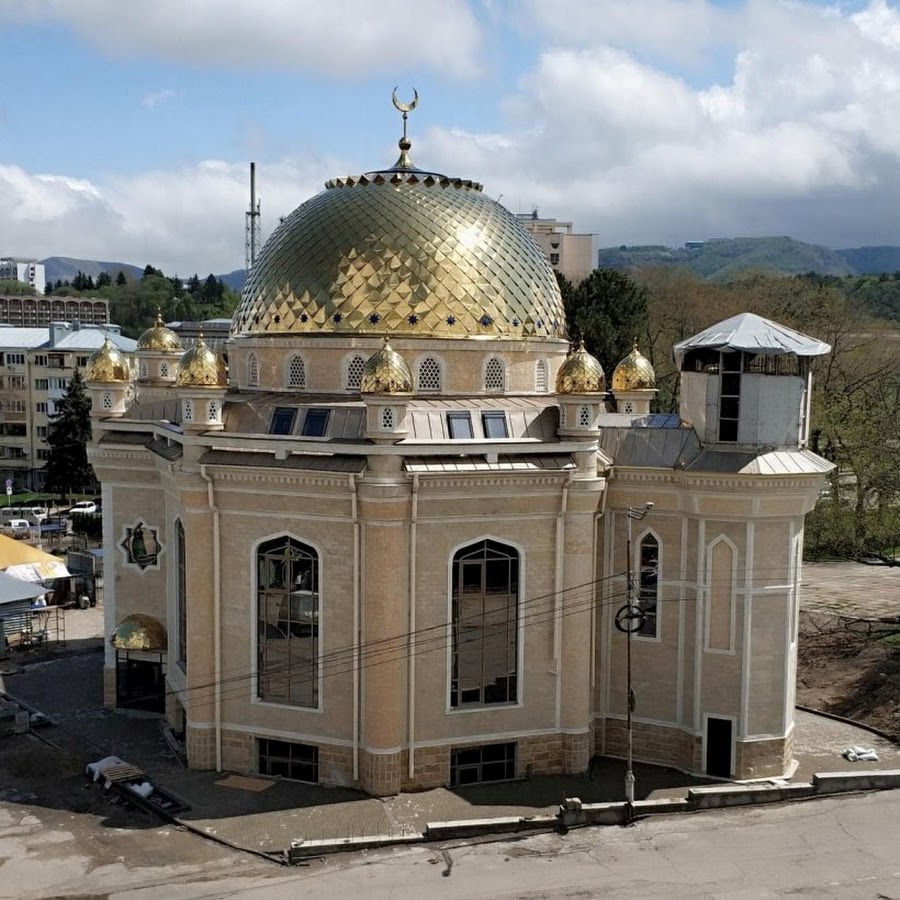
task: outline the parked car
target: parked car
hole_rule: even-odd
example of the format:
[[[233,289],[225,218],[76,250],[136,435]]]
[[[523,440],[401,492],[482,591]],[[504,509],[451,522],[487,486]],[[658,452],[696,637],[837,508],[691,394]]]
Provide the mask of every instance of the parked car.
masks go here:
[[[10,518],[2,520],[2,527],[7,530],[13,532],[26,532],[31,530],[31,524],[28,520],[19,518]]]
[[[82,514],[95,514],[98,512],[98,508],[95,502],[91,501],[79,501],[72,506],[69,511],[69,515]]]

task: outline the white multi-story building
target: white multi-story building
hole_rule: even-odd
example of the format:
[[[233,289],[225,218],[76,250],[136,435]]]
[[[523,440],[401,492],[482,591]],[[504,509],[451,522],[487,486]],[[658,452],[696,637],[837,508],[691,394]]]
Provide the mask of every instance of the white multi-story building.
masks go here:
[[[599,243],[599,235],[573,233],[573,222],[561,222],[551,218],[541,218],[536,210],[529,214],[518,214],[517,218],[519,222],[541,248],[552,268],[573,283],[577,283],[587,277],[597,266]]]
[[[28,284],[33,287],[38,294],[43,294],[46,286],[45,268],[43,264],[31,259],[0,258],[0,280],[7,280],[18,281]]]
[[[48,328],[0,326],[0,478],[12,478],[15,489],[41,489],[43,482],[43,469],[48,453],[46,439],[50,421],[56,410],[56,405],[68,388],[73,372],[84,367],[90,355],[102,345],[106,336],[124,353],[132,354],[137,342],[121,336],[118,325],[80,327],[70,322],[52,322]]]

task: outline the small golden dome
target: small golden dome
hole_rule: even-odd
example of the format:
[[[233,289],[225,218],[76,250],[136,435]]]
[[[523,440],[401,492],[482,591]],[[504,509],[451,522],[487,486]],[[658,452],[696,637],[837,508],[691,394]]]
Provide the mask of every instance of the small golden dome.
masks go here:
[[[574,352],[565,360],[558,373],[556,381],[556,393],[561,394],[574,394],[605,393],[606,379],[600,362],[586,350],[582,340]]]
[[[407,394],[412,392],[412,377],[408,366],[402,356],[390,347],[389,339],[385,336],[383,348],[369,358],[364,367],[361,379],[360,392],[364,394]]]
[[[184,353],[179,363],[176,378],[176,386],[185,387],[223,387],[227,385],[227,371],[224,359],[209,348],[205,343],[201,335],[194,346]]]
[[[155,325],[141,334],[137,346],[138,350],[182,352],[184,348],[175,332],[165,326],[159,313],[157,313]]]
[[[635,341],[631,352],[617,364],[612,376],[612,388],[613,392],[655,389],[655,372],[649,360],[641,354]]]
[[[90,356],[83,372],[85,382],[114,383],[129,383],[131,379],[131,371],[128,363],[121,351],[112,344],[107,335],[102,346]]]
[[[123,619],[116,628],[111,638],[111,643],[114,648],[125,650],[168,651],[168,640],[166,628],[155,618],[142,614],[132,614]]]

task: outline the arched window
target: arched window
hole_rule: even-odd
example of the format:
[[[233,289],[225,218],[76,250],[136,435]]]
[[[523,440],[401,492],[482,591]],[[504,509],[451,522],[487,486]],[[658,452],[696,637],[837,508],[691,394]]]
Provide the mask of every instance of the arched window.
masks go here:
[[[535,369],[535,390],[542,393],[548,391],[548,370],[546,360],[538,360]]]
[[[382,429],[387,430],[393,429],[395,420],[394,415],[394,409],[391,407],[383,407],[381,410],[381,425]]]
[[[105,410],[111,410],[113,407],[113,396],[111,391],[105,391],[102,396],[102,408]]]
[[[208,404],[207,417],[209,422],[218,422],[219,418],[219,409],[217,401],[211,400]]]
[[[256,558],[257,572],[257,693],[259,698],[266,701],[314,708],[318,706],[319,627],[320,602],[318,554],[313,548],[285,535],[259,545]]]
[[[288,387],[301,389],[306,387],[306,377],[304,360],[299,356],[294,356],[290,358],[288,366]]]
[[[452,636],[451,707],[480,706],[494,704],[513,703],[517,701],[519,555],[515,549],[487,539],[459,550],[452,559]]]
[[[420,362],[418,369],[418,390],[422,392],[436,392],[442,389],[442,377],[441,367],[439,361],[432,357],[427,357]]]
[[[248,386],[255,387],[259,385],[259,370],[258,359],[254,353],[249,353],[247,364],[248,378]]]
[[[185,422],[193,422],[193,404],[192,399],[188,398],[183,401],[183,417]]]
[[[346,376],[346,389],[350,391],[359,391],[364,367],[365,365],[365,360],[360,354],[349,359],[347,363]]]
[[[145,360],[140,360],[140,378],[147,378],[149,370],[148,366],[148,362]]]
[[[175,614],[177,629],[177,664],[184,672],[187,668],[188,643],[187,638],[186,578],[185,535],[182,520],[176,520],[175,529],[176,573],[175,598]]]
[[[735,620],[735,597],[737,556],[734,545],[725,537],[721,537],[712,544],[708,552],[708,572],[709,588],[707,592],[706,611],[706,650],[732,652]]]
[[[640,637],[658,637],[658,603],[659,547],[657,539],[651,534],[647,534],[641,540],[639,546],[638,593],[638,604],[643,615],[642,623],[637,633]]]
[[[579,426],[584,427],[590,427],[592,420],[590,408],[587,406],[581,406],[579,409]]]
[[[160,377],[165,378],[169,378],[169,366],[168,362],[163,361],[160,365]]]
[[[499,358],[492,357],[486,362],[484,373],[484,389],[490,391],[502,391],[505,386],[505,373],[503,364]]]

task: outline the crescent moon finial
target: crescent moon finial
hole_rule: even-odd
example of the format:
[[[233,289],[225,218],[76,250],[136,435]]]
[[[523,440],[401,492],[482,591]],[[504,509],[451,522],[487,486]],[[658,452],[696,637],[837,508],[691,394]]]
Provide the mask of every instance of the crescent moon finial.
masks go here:
[[[418,101],[418,95],[416,89],[413,90],[413,98],[410,102],[406,103],[400,101],[397,94],[397,87],[396,85],[392,93],[392,102],[397,110],[405,114],[416,108]]]

